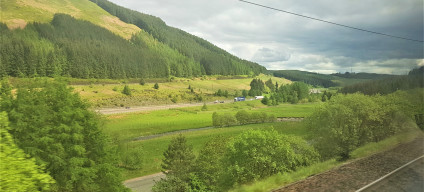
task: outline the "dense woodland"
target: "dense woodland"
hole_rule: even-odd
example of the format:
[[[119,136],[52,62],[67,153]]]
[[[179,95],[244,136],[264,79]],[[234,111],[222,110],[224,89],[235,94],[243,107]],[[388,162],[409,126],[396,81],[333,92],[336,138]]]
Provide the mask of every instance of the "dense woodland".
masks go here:
[[[384,78],[395,77],[396,75],[383,74],[369,73],[352,73],[346,72],[344,73],[337,73],[331,74],[331,75],[344,78],[355,79],[380,79]]]
[[[305,83],[308,84],[316,86],[325,87],[327,88],[336,86],[337,84],[332,81],[332,80],[336,79],[335,78],[329,75],[325,75],[311,72],[300,71],[296,70],[280,70],[278,71],[271,71],[275,77],[280,77],[288,79],[294,81],[300,81]]]
[[[424,88],[424,67],[421,67],[411,70],[408,75],[397,76],[393,77],[389,77],[372,81],[361,83],[356,84],[349,86],[344,87],[339,91],[342,93],[351,93],[360,92],[368,95],[381,94],[387,94],[392,93],[398,90],[406,90],[416,88]]]
[[[240,59],[232,55],[227,52],[203,39],[197,37],[179,29],[168,26],[160,18],[135,11],[119,6],[106,0],[90,0],[98,5],[111,14],[125,22],[133,24],[137,26],[152,35],[156,39],[174,49],[178,50],[178,52],[189,58],[194,59],[195,63],[200,63],[204,70],[204,74],[211,75],[218,74],[225,75],[248,74],[257,74],[261,72],[265,72],[265,68],[255,63]]]
[[[202,49],[191,44],[187,47],[195,46],[192,50],[196,57],[184,53],[159,42],[150,35],[143,31],[133,36],[130,40],[126,40],[105,29],[86,21],[78,20],[68,15],[62,14],[56,14],[50,23],[30,23],[23,29],[9,30],[5,24],[0,23],[0,34],[2,41],[0,52],[2,56],[0,62],[0,77],[11,76],[15,77],[58,76],[66,76],[78,78],[144,78],[177,76],[178,77],[189,77],[205,75],[250,75],[262,72],[266,69],[256,64],[239,60],[223,51],[219,52],[207,51],[194,52]],[[190,42],[190,38],[196,38],[187,34],[187,38],[180,40]]]

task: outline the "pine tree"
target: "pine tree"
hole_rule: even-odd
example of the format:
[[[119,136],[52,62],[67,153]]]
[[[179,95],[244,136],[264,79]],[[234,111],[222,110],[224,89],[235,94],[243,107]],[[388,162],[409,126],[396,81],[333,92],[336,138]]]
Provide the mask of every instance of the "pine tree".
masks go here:
[[[131,90],[128,85],[125,85],[123,90],[122,93],[128,96],[131,96],[132,92],[131,94]]]
[[[172,139],[170,144],[167,150],[163,153],[164,157],[162,165],[163,172],[168,175],[174,176],[184,181],[186,181],[189,177],[190,172],[191,174],[193,164],[195,159],[195,155],[193,154],[192,147],[188,145],[185,137],[181,134],[176,137],[176,138]]]
[[[52,177],[43,171],[43,166],[38,165],[35,163],[35,159],[31,158],[20,149],[16,145],[13,138],[8,131],[10,129],[8,125],[7,115],[4,111],[0,115],[0,157],[1,161],[0,166],[0,173],[1,177],[0,182],[0,191],[47,191],[51,189],[51,185],[53,185],[54,181]]]
[[[145,85],[145,81],[144,78],[141,78],[140,81],[140,85]]]
[[[122,184],[119,169],[115,167],[116,163],[116,155],[108,144],[106,136],[102,132],[98,118],[94,113],[89,110],[89,105],[80,99],[79,95],[73,93],[72,89],[67,87],[65,83],[57,82],[47,82],[37,84],[37,88],[22,88],[17,90],[16,97],[11,98],[5,97],[11,105],[3,105],[3,100],[1,108],[8,113],[11,128],[10,132],[13,136],[17,145],[26,153],[46,164],[46,169],[56,182],[58,191],[126,191],[126,189]],[[29,87],[35,87],[33,84]]]

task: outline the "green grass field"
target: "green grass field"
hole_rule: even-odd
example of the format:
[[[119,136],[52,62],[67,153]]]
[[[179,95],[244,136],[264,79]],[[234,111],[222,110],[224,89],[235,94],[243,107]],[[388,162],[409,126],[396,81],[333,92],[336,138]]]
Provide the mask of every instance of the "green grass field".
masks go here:
[[[195,154],[198,154],[203,145],[212,138],[218,136],[222,136],[230,139],[246,130],[253,129],[261,129],[265,130],[270,129],[274,129],[281,133],[294,135],[302,137],[306,135],[306,129],[300,122],[277,122],[275,123],[255,124],[223,128],[217,128],[206,130],[191,132],[189,132],[182,134],[186,137],[188,144],[193,146],[193,150]],[[171,135],[149,140],[128,142],[124,144],[124,148],[126,147],[130,149],[137,148],[142,148],[143,152],[143,165],[141,170],[132,171],[124,170],[124,177],[128,179],[156,173],[161,171],[161,162],[163,157],[163,153],[167,148],[172,138],[176,137],[176,135]]]
[[[109,134],[114,139],[120,141],[127,141],[137,137],[188,129],[207,127],[212,126],[212,112],[236,114],[240,110],[246,110],[250,112],[265,112],[268,114],[272,114],[278,117],[304,117],[310,115],[313,110],[320,103],[290,104],[282,104],[278,106],[268,107],[264,105],[257,100],[251,101],[221,104],[213,104],[207,105],[208,109],[207,111],[201,111],[201,106],[197,107],[180,108],[176,109],[164,110],[145,112],[110,115],[106,117],[105,132]]]

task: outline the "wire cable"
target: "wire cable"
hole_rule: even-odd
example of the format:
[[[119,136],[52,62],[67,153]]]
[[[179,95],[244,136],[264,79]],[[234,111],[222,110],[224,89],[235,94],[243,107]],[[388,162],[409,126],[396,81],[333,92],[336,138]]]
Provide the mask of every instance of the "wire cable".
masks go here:
[[[424,42],[423,40],[419,40],[413,39],[397,36],[392,35],[378,32],[368,30],[350,26],[333,22],[320,19],[307,16],[299,14],[292,12],[287,11],[275,8],[264,5],[251,2],[243,0],[238,0],[240,1],[244,3],[245,3],[261,7],[273,10],[290,14],[305,18],[322,22],[339,26],[347,28],[361,31],[371,33],[385,36],[395,38],[411,41],[419,42],[422,43]]]

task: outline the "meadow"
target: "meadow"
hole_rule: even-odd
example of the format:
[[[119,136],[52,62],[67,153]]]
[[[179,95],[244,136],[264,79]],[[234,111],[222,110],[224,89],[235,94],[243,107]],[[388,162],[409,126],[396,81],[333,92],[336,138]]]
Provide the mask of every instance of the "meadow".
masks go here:
[[[263,112],[274,115],[277,117],[304,117],[308,116],[319,103],[291,104],[282,104],[278,106],[269,107],[264,105],[258,100],[251,101],[220,104],[213,104],[207,105],[208,110],[201,110],[202,106],[196,107],[179,108],[167,110],[120,114],[110,115],[106,117],[105,128],[105,132],[109,134],[114,139],[120,141],[127,141],[137,137],[157,134],[181,130],[208,127],[212,126],[212,116],[213,112],[234,114],[241,110],[253,111],[258,112]]]
[[[183,134],[186,138],[189,145],[193,146],[193,152],[197,155],[205,143],[214,137],[221,136],[229,139],[249,129],[258,129],[262,130],[273,129],[280,133],[294,135],[302,137],[306,135],[306,128],[299,122],[274,122],[276,123],[255,124],[222,128],[217,128],[192,132],[188,132]],[[161,171],[161,164],[163,157],[163,153],[167,148],[171,139],[178,135],[170,135],[143,141],[134,141],[123,143],[121,147],[125,150],[136,150],[141,148],[143,152],[143,162],[141,170],[124,170],[124,177],[127,179],[157,173]]]
[[[236,94],[241,95],[242,91],[251,89],[249,85],[253,78],[245,76],[230,77],[222,76],[207,76],[209,77],[191,78],[178,78],[174,77],[169,79],[146,79],[145,85],[140,85],[140,79],[118,80],[92,80],[68,79],[69,83],[82,98],[88,100],[96,108],[107,107],[141,106],[148,105],[158,105],[178,103],[183,103],[202,102],[220,100],[232,100]],[[264,81],[271,79],[281,85],[291,83],[291,81],[284,79],[262,74],[256,77]],[[219,90],[228,91],[230,97],[218,97],[213,94]],[[122,91],[127,84],[131,90],[131,96],[123,95]],[[155,83],[158,83],[159,89],[153,89]],[[189,90],[189,86],[193,91]]]

